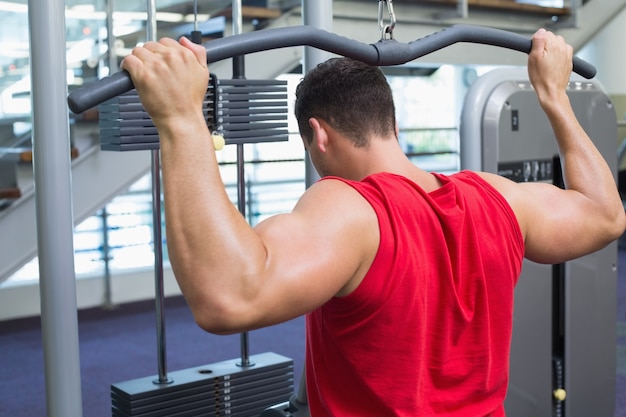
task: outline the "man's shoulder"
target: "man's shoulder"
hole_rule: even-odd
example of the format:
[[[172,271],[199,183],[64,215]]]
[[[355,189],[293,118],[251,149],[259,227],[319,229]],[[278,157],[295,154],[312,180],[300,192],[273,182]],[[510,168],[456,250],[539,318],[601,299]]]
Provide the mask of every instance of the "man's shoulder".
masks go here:
[[[354,210],[360,207],[365,208],[369,205],[359,189],[359,181],[352,181],[337,177],[326,177],[312,185],[307,189],[298,202],[298,206],[310,207],[317,210],[324,208],[333,209],[329,212],[333,212],[337,209],[348,210],[346,209]]]

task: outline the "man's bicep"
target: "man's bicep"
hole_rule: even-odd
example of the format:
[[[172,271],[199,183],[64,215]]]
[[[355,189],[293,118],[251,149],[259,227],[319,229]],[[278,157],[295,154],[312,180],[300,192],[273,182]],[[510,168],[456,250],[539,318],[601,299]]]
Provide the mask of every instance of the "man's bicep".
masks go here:
[[[564,190],[549,184],[539,183],[518,184],[522,192],[517,203],[521,218],[520,222],[525,222],[525,236],[526,258],[541,263],[558,263],[573,259],[599,249],[605,244],[605,237],[598,233],[598,229],[594,225],[597,210],[593,201],[573,190]]]

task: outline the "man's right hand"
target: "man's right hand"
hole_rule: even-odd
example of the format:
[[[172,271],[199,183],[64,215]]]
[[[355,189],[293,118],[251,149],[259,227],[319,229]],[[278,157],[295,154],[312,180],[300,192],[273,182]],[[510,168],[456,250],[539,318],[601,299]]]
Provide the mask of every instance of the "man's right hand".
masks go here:
[[[141,46],[135,47],[130,55],[123,60],[121,68],[129,72],[144,107],[151,116],[156,127],[159,128],[171,122],[180,123],[190,117],[197,118],[196,113],[202,109],[202,105],[208,84],[209,73],[206,61],[206,49],[201,45],[196,44],[183,37],[179,42],[165,37],[158,42],[148,42]]]

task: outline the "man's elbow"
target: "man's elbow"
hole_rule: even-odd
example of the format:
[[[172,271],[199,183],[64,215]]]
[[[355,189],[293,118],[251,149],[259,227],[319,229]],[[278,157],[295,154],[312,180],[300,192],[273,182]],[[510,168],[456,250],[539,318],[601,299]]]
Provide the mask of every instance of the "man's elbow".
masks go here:
[[[626,212],[623,205],[621,203],[619,206],[615,206],[612,210],[605,209],[601,217],[599,217],[595,227],[595,235],[597,238],[597,249],[603,248],[621,237],[626,229]]]
[[[196,319],[197,325],[203,330],[209,333],[222,336],[235,334],[242,332],[246,330],[240,330],[229,325],[222,321],[219,322],[213,321],[210,322],[203,319]]]
[[[229,306],[220,306],[216,303],[211,303],[210,308],[207,304],[201,305],[190,305],[191,310],[195,321],[198,326],[206,332],[218,335],[229,335],[245,331],[250,330],[242,319],[244,315]]]
[[[617,209],[609,228],[610,240],[611,242],[621,237],[626,229],[626,212],[622,206],[618,211]]]

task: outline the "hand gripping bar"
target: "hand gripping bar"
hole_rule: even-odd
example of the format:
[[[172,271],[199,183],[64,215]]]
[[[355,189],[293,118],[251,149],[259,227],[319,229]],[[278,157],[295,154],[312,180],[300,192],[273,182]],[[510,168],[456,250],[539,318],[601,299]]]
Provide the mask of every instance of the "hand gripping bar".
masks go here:
[[[458,24],[408,43],[401,43],[394,40],[382,40],[374,44],[367,44],[354,40],[314,27],[304,25],[250,32],[212,40],[205,44],[207,51],[207,62],[214,62],[246,54],[287,47],[308,46],[347,57],[360,60],[371,65],[384,66],[400,65],[459,42],[466,42],[496,46],[527,53],[531,51],[531,40],[521,35],[504,30],[472,25]],[[68,105],[71,111],[78,114],[107,100],[122,94],[134,88],[130,75],[124,70],[99,80],[71,92],[68,97]],[[582,59],[573,57],[573,71],[589,80],[596,75],[595,67]]]

